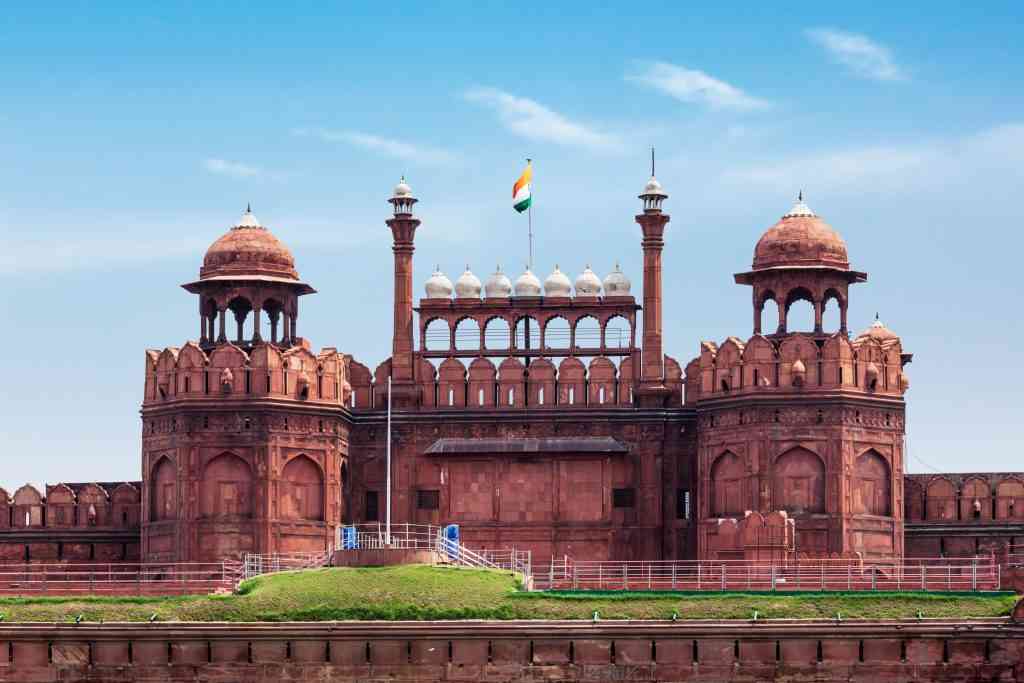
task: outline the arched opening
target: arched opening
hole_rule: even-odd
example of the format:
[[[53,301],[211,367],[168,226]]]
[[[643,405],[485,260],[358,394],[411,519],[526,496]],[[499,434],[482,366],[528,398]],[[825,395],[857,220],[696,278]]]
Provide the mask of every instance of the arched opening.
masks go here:
[[[508,321],[503,318],[492,318],[485,323],[484,336],[484,345],[486,349],[508,349],[510,346],[510,327]]]
[[[210,461],[203,470],[200,508],[202,517],[227,518],[252,517],[252,474],[249,465],[241,458],[231,453],[221,453]]]
[[[323,520],[324,516],[323,493],[323,479],[319,466],[311,459],[304,455],[298,455],[288,462],[282,471],[280,511],[282,517],[288,519]]]
[[[282,321],[283,304],[277,300],[272,298],[264,301],[262,307],[264,314],[260,317],[261,331],[261,336],[263,340],[273,343],[278,343],[282,335],[283,330]]]
[[[251,324],[249,324],[247,330],[247,321],[249,316],[252,311],[252,306],[250,301],[243,297],[236,297],[228,303],[228,309],[232,312],[236,325],[235,343],[240,345],[245,343],[247,339],[251,337]]]
[[[539,325],[536,319],[531,317],[523,317],[517,320],[515,328],[515,345],[517,349],[538,349],[540,346],[540,330]]]
[[[793,332],[797,331],[810,332],[815,330],[815,313],[813,296],[810,291],[799,286],[788,293],[786,303],[786,332]]]
[[[744,510],[742,491],[744,475],[743,463],[738,456],[729,450],[718,457],[713,464],[711,470],[711,515],[720,517],[737,516],[741,515]]]
[[[559,316],[550,319],[545,323],[544,336],[545,349],[568,349],[570,345],[570,326],[568,321],[564,318]]]
[[[823,304],[822,321],[822,330],[829,333],[835,332],[841,330],[841,301],[838,293],[834,290],[830,290],[826,292]]]
[[[815,454],[805,449],[798,447],[783,454],[775,461],[773,476],[775,508],[794,514],[813,513],[823,513],[825,509],[825,470],[823,461]]]
[[[429,321],[425,329],[424,336],[424,344],[425,350],[432,351],[445,351],[451,349],[451,337],[449,324],[446,320],[438,318]]]
[[[576,349],[599,349],[601,344],[601,327],[597,318],[590,316],[585,316],[576,321],[574,336]]]
[[[472,318],[463,318],[457,322],[455,332],[455,346],[456,350],[480,350],[480,331],[478,322]]]
[[[891,488],[888,464],[880,454],[873,450],[869,450],[858,457],[855,462],[854,471],[853,512],[857,514],[866,514],[884,516],[890,516],[891,504]]]
[[[163,456],[153,468],[150,479],[150,520],[155,521],[175,519],[177,510],[176,493],[176,475],[174,465],[170,459]]]
[[[760,332],[763,334],[774,334],[778,331],[780,322],[778,306],[775,293],[770,290],[763,294],[758,305],[758,318],[760,326]]]
[[[629,321],[625,318],[621,316],[612,316],[605,324],[605,329],[604,340],[606,348],[621,349],[629,348],[631,344],[631,326]]]

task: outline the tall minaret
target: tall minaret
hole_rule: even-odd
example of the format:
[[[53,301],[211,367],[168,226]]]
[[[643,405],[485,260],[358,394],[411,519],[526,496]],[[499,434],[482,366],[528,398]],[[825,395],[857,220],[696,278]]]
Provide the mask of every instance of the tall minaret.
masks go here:
[[[653,407],[663,405],[670,391],[664,384],[664,367],[662,337],[662,255],[664,230],[671,217],[662,212],[662,203],[668,196],[654,176],[654,154],[652,149],[651,166],[652,174],[643,191],[639,196],[643,203],[643,212],[635,217],[642,229],[643,267],[643,318],[642,359],[639,384],[635,392],[638,406]]]
[[[393,206],[393,217],[386,221],[393,235],[394,273],[394,314],[392,364],[391,370],[393,405],[397,408],[413,407],[417,404],[414,380],[413,315],[412,257],[414,250],[414,235],[421,221],[413,216],[413,206],[417,201],[403,176],[389,201]]]

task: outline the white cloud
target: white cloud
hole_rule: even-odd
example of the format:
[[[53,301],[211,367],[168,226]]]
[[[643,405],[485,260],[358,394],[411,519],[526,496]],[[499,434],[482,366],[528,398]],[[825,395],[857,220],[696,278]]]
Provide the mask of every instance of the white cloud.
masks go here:
[[[621,148],[622,144],[618,137],[608,133],[601,132],[592,127],[572,120],[531,99],[521,97],[493,88],[475,88],[465,93],[465,98],[469,101],[482,104],[494,110],[507,129],[520,136],[528,139],[555,143],[560,145],[600,150],[609,150]]]
[[[1024,123],[1010,123],[958,138],[942,138],[920,143],[870,146],[835,150],[774,160],[730,170],[723,174],[723,179],[747,190],[760,186],[775,192],[792,193],[795,189],[812,185],[814,189],[847,194],[881,189],[890,194],[905,190],[929,194],[937,190],[947,195],[951,187],[997,183],[1019,176],[1019,169],[1024,162]]]
[[[805,31],[808,38],[825,49],[833,60],[847,67],[860,77],[880,81],[902,81],[908,78],[906,71],[895,62],[889,49],[862,35],[829,28],[816,28]]]
[[[258,177],[264,174],[262,169],[247,164],[216,158],[208,158],[203,161],[203,167],[209,172],[220,175],[237,178],[247,178]]]
[[[768,108],[772,105],[766,100],[749,95],[741,89],[698,70],[690,69],[670,63],[657,61],[643,64],[640,72],[626,76],[626,80],[646,85],[683,102],[703,104],[713,109],[728,109],[742,111],[755,110]]]
[[[456,160],[456,155],[443,149],[415,144],[363,132],[348,130],[337,131],[319,128],[315,129],[298,128],[291,131],[294,136],[312,136],[327,142],[347,144],[382,153],[387,156],[412,162],[428,164],[447,164]]]

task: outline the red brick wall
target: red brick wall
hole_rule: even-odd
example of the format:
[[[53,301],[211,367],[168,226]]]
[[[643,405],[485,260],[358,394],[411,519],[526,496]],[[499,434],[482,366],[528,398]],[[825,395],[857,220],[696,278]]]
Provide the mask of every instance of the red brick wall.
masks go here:
[[[781,681],[914,680],[918,681],[1019,680],[1024,673],[1024,626],[1001,619],[972,621],[967,631],[962,622],[844,624],[813,622],[798,624],[729,622],[690,624],[650,622],[575,624],[539,622],[429,623],[298,625],[251,624],[227,625],[188,624],[94,625],[5,625],[0,628],[0,681],[193,680],[346,680],[501,681],[530,679],[590,681],[624,680],[647,681],[675,680],[716,681],[777,680]]]

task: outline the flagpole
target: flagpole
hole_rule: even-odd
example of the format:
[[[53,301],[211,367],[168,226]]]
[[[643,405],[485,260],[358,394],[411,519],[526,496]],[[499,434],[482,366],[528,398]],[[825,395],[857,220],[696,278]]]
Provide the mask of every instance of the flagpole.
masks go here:
[[[528,207],[528,257],[529,255],[528,267],[532,272],[533,262],[533,254],[532,241],[533,237],[532,232],[532,205],[533,193],[532,174],[529,186],[530,198],[530,203]],[[527,158],[528,165],[532,165],[532,159]]]

